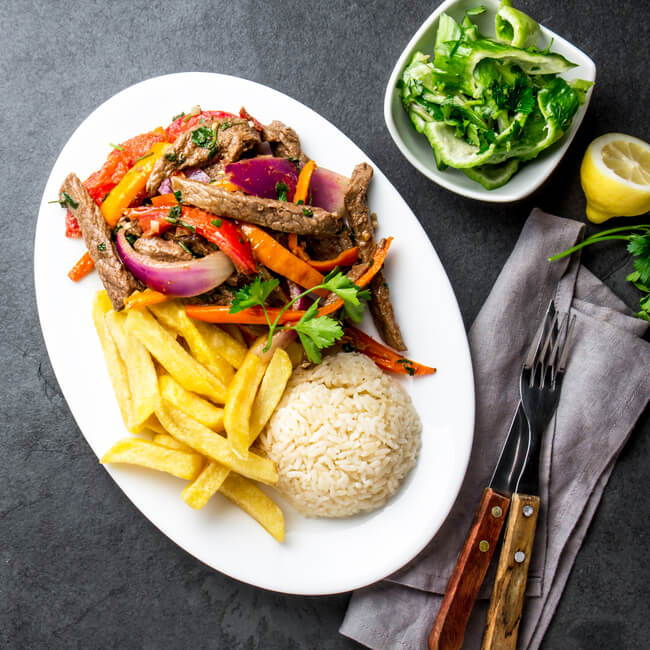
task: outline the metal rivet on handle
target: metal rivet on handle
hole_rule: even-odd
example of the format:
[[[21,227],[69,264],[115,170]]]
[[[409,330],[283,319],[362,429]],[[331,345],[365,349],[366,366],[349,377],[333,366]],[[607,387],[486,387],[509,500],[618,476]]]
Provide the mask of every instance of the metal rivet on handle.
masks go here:
[[[501,517],[503,513],[502,508],[498,506],[494,506],[491,510],[491,513],[494,518],[499,518]]]
[[[518,563],[523,563],[526,558],[525,552],[521,551],[516,551],[514,555],[514,560]]]
[[[524,516],[527,517],[531,517],[534,512],[534,508],[530,505],[525,505],[522,511]]]
[[[489,542],[486,540],[481,540],[479,543],[479,550],[482,552],[487,552],[489,549]]]

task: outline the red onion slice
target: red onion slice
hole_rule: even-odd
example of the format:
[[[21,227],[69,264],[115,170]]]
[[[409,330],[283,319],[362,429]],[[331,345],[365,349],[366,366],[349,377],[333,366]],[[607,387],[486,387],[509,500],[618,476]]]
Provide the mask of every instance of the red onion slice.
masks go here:
[[[259,156],[254,158],[246,159],[226,165],[225,170],[227,179],[247,193],[256,196],[272,199],[278,198],[277,183],[284,183],[287,187],[287,199],[292,200],[295,190],[297,179],[297,170],[295,165],[287,159],[268,156]]]
[[[124,265],[133,275],[137,279],[153,290],[169,295],[180,297],[186,297],[195,296],[211,290],[222,284],[234,272],[234,266],[228,257],[223,253],[219,251],[198,259],[175,262],[160,262],[140,253],[131,246],[126,238],[124,231],[120,230],[117,234],[116,241],[116,247],[119,255]]]

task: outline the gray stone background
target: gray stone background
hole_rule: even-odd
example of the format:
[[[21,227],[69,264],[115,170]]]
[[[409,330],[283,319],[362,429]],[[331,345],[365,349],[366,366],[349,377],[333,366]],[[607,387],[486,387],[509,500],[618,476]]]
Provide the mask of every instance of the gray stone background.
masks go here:
[[[0,14],[2,91],[0,95],[2,224],[1,292],[2,296],[0,443],[0,646],[11,648],[358,648],[337,633],[349,597],[303,598],[265,592],[236,582],[208,568],[171,543],[135,510],[98,464],[71,417],[52,372],[39,329],[33,289],[32,245],[38,205],[52,163],[75,128],[95,107],[121,89],[154,75],[189,70],[226,72],[267,84],[311,106],[353,138],[382,168],[422,221],[454,285],[467,326],[472,322],[513,245],[531,207],[583,220],[584,200],[578,181],[579,158],[590,140],[604,132],[621,131],[648,139],[650,4],[645,0],[519,0],[518,5],[587,52],[598,65],[598,85],[584,124],[564,161],[541,190],[518,205],[489,205],[462,198],[433,185],[409,166],[391,142],[381,115],[384,90],[391,67],[415,30],[434,8],[437,2],[279,1],[185,2],[4,0]],[[650,466],[650,419],[646,412],[619,460],[545,642],[545,650],[648,648],[650,644],[648,521]],[[584,262],[632,305],[638,297],[624,281],[628,257],[620,245],[605,245],[584,255]],[[180,108],[193,99],[179,97]]]

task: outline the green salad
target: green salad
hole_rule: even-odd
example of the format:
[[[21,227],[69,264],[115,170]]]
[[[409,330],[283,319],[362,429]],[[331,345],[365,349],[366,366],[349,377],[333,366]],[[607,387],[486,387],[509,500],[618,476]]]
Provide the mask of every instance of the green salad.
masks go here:
[[[511,6],[510,0],[503,0],[495,19],[495,40],[482,35],[472,18],[487,11],[482,6],[467,10],[460,23],[446,13],[440,15],[433,56],[416,51],[398,83],[404,108],[417,131],[425,136],[431,145],[438,169],[457,168],[487,189],[495,189],[507,183],[523,164],[563,137],[592,83],[582,80],[566,81],[557,75],[576,66],[558,53],[537,49],[541,35],[539,25],[530,17]]]

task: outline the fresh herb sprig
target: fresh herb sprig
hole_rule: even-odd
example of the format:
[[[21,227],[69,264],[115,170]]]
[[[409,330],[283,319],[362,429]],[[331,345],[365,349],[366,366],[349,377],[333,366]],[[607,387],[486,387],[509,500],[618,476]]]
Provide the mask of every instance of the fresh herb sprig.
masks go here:
[[[299,321],[292,325],[284,327],[280,325],[283,314],[300,299],[319,290],[330,291],[343,301],[343,308],[346,315],[355,323],[361,320],[365,304],[370,297],[370,292],[359,287],[340,271],[334,269],[324,279],[322,283],[307,290],[296,296],[282,307],[272,321],[265,303],[279,284],[279,279],[264,280],[260,275],[252,282],[237,291],[230,309],[233,314],[252,307],[262,307],[269,329],[265,350],[269,349],[274,333],[282,329],[291,329],[295,330],[305,350],[308,359],[315,364],[322,360],[321,350],[330,347],[343,336],[343,329],[339,321],[326,315],[318,315],[320,298],[317,298],[305,312]]]
[[[582,242],[562,252],[547,258],[551,262],[563,258],[587,246],[607,241],[618,240],[627,241],[627,250],[633,257],[633,263],[634,271],[625,278],[634,285],[643,294],[640,300],[640,310],[635,316],[650,322],[650,223],[638,226],[613,228],[599,232],[587,238]]]

